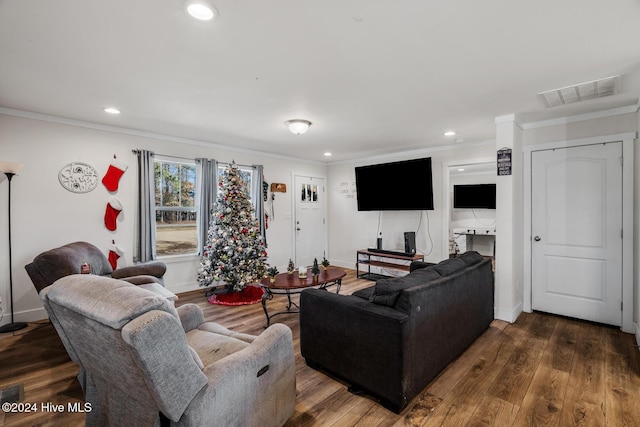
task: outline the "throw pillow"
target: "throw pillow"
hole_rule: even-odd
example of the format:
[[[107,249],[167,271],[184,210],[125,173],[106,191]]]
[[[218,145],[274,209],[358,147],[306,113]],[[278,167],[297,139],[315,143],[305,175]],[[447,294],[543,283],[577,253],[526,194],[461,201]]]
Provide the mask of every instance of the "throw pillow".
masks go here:
[[[458,259],[461,259],[466,265],[470,265],[475,264],[483,260],[484,259],[482,255],[475,251],[468,251],[458,257]]]
[[[422,274],[415,274],[415,272],[403,277],[383,279],[377,280],[374,290],[369,299],[369,301],[373,303],[390,307],[394,306],[402,290],[406,288],[425,283],[427,282]]]
[[[450,274],[465,267],[466,263],[462,260],[457,258],[450,258],[452,259],[447,259],[432,267],[431,268],[438,272],[441,276],[445,276]]]
[[[371,297],[374,292],[375,286],[375,285],[371,286],[363,289],[361,289],[351,294],[354,296],[368,300],[370,300]]]

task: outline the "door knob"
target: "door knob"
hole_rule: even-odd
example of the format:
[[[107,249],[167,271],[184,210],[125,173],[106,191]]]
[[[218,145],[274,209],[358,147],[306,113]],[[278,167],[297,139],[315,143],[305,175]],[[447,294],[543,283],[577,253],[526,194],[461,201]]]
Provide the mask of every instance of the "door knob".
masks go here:
[[[541,240],[541,237],[539,236],[535,236],[534,239],[536,242]]]

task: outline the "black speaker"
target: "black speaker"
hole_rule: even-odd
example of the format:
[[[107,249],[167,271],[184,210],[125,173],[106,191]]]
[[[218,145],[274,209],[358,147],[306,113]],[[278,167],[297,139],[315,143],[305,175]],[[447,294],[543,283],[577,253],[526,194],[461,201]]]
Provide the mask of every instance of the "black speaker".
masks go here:
[[[408,253],[415,254],[416,252],[415,232],[405,232],[404,235],[404,242],[405,252]]]

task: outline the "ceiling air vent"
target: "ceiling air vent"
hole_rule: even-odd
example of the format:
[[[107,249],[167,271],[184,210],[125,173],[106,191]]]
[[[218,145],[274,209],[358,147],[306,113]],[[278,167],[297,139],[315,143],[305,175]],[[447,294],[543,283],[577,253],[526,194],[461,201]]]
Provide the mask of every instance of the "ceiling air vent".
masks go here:
[[[583,83],[575,85],[539,93],[537,95],[541,102],[548,108],[566,104],[584,101],[590,99],[603,97],[618,94],[620,85],[620,75],[609,77],[598,80]]]

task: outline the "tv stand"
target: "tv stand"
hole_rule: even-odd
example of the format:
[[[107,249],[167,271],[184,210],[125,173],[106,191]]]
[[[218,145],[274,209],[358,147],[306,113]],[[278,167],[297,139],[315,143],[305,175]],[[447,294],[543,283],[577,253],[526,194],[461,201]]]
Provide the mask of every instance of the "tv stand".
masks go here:
[[[424,256],[420,254],[408,254],[404,252],[387,251],[363,249],[357,251],[356,271],[357,277],[369,280],[376,280],[380,278],[391,277],[387,275],[371,272],[371,266],[376,267],[381,269],[385,269],[408,272],[411,262],[416,261],[424,261]],[[360,273],[360,265],[367,265],[367,272]]]

